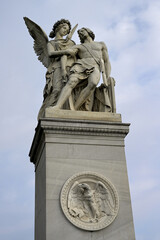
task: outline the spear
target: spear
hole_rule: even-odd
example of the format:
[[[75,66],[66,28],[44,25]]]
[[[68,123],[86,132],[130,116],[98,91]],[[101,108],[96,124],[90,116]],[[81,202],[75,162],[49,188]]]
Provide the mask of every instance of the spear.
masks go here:
[[[71,39],[78,25],[77,23],[72,29],[68,35],[67,34],[66,41],[72,40]]]
[[[103,90],[104,92],[105,104],[106,108],[105,111],[107,111],[107,109],[111,111],[111,105],[110,100],[108,94],[108,83],[105,72],[104,63],[103,59],[101,59],[101,69],[103,82],[105,86]]]

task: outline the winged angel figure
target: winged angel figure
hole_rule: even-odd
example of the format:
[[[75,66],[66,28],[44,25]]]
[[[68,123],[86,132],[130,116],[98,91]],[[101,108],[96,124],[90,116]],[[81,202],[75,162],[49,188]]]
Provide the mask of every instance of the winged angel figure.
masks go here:
[[[79,183],[77,180],[72,187],[69,194],[68,199],[68,209],[71,216],[77,218],[82,221],[85,222],[98,222],[102,217],[106,216],[110,216],[114,215],[114,206],[112,202],[112,200],[108,191],[104,184],[101,182],[97,182],[93,189],[91,187],[88,183]]]
[[[70,55],[67,56],[63,54],[62,50],[65,50],[72,47],[76,43],[71,40],[72,36],[76,29],[77,25],[71,30],[71,25],[69,21],[65,19],[61,19],[54,24],[51,32],[49,36],[50,38],[54,38],[53,40],[49,41],[47,36],[41,27],[27,17],[24,17],[24,20],[30,34],[34,40],[34,45],[33,47],[38,57],[38,60],[42,62],[43,65],[47,68],[46,77],[46,83],[43,94],[44,98],[43,103],[39,112],[38,118],[42,117],[46,107],[53,106],[56,104],[58,98],[62,88],[67,80],[68,75],[70,67],[74,64],[75,58]],[[66,37],[64,40],[64,35]]]

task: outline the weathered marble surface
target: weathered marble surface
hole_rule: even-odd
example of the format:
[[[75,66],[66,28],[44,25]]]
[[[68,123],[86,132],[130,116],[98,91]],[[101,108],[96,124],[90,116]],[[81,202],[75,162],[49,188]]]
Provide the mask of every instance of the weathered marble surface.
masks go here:
[[[99,240],[103,239],[114,240],[133,240],[135,239],[131,204],[128,181],[124,145],[124,139],[129,130],[129,124],[117,122],[111,122],[92,120],[81,120],[44,118],[39,121],[31,149],[30,154],[30,159],[35,165],[36,187],[36,192],[35,207],[36,211],[35,218],[35,240],[59,240],[63,239],[70,240],[72,239],[77,240]],[[60,205],[60,194],[62,187],[68,178],[77,173],[85,171],[92,171],[101,174],[111,181],[117,190],[119,198],[119,212],[114,222],[102,230],[94,232],[90,232],[79,229],[67,220],[62,211]]]
[[[101,112],[77,111],[72,111],[59,109],[55,110],[54,108],[50,107],[45,109],[44,117],[49,118],[59,118],[66,119],[89,120],[98,120],[102,121],[117,122],[121,122],[121,114],[111,113],[105,112]]]
[[[38,119],[44,116],[45,109],[50,106],[59,109],[67,109],[81,111],[109,112],[114,113],[116,112],[116,105],[114,88],[115,84],[115,80],[110,76],[111,72],[111,65],[109,59],[108,51],[105,42],[98,42],[94,41],[95,35],[92,30],[85,27],[78,30],[78,34],[80,39],[81,44],[77,44],[71,39],[77,27],[77,23],[71,30],[71,25],[69,21],[65,19],[61,19],[55,23],[49,37],[54,38],[50,41],[47,35],[40,26],[25,16],[24,20],[31,36],[34,40],[34,49],[38,58],[47,69],[46,76],[46,82],[43,94],[44,99],[38,115]],[[103,83],[98,88],[97,86],[102,76]]]
[[[89,231],[94,231],[101,230],[109,226],[115,219],[118,213],[119,209],[119,199],[118,194],[115,188],[111,182],[105,177],[97,173],[93,172],[86,171],[77,173],[69,178],[65,183],[62,188],[60,200],[62,209],[65,215],[70,222],[79,228]]]

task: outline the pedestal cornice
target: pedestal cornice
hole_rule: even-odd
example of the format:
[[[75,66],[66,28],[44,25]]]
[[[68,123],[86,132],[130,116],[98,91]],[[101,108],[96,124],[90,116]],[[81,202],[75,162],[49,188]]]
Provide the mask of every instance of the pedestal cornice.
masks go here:
[[[49,118],[41,118],[39,121],[37,126],[35,130],[35,133],[32,144],[29,154],[31,162],[35,163],[35,156],[38,151],[42,146],[45,142],[45,134],[62,134],[68,135],[97,136],[101,136],[105,137],[109,136],[116,137],[120,137],[124,139],[125,137],[128,133],[130,124],[128,123],[115,122],[111,122],[96,120],[85,120],[71,119],[51,118],[47,117]]]

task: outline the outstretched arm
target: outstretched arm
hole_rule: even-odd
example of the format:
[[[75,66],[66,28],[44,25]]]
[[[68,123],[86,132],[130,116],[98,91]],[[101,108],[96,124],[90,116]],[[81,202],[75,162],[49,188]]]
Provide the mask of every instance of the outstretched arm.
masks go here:
[[[61,56],[65,54],[66,54],[65,51],[66,50],[62,50],[56,51],[53,46],[50,42],[48,42],[47,47],[49,57],[54,57]]]
[[[66,55],[70,55],[75,56],[77,52],[76,48],[74,48],[74,46],[71,48],[64,50],[55,51],[55,50],[53,46],[49,41],[47,45],[47,46],[49,57],[56,57]]]

